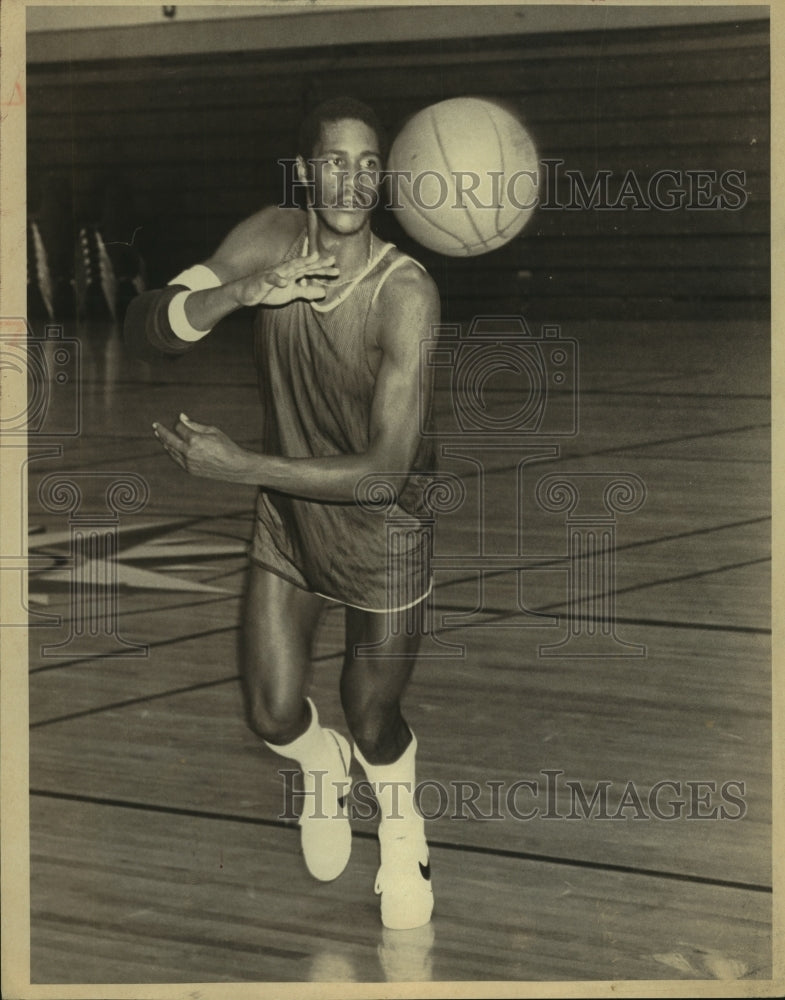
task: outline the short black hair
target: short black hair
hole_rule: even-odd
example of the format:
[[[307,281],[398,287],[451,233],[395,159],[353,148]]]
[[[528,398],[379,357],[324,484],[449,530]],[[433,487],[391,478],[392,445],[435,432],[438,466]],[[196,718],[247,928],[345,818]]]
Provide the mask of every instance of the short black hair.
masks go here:
[[[321,127],[323,123],[351,120],[361,121],[374,131],[379,144],[379,152],[383,159],[387,158],[388,144],[386,131],[376,113],[366,104],[352,97],[336,97],[324,101],[317,105],[307,114],[300,127],[298,139],[298,152],[306,160],[310,158],[321,136]]]

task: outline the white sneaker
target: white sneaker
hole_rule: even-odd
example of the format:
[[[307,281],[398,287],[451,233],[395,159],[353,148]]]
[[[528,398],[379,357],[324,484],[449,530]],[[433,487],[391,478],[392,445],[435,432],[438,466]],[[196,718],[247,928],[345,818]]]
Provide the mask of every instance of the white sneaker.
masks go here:
[[[381,918],[384,926],[394,930],[403,930],[419,927],[430,922],[434,904],[428,847],[425,837],[422,820],[402,820],[393,819],[379,824],[379,836],[381,855],[381,864],[377,874],[375,890],[381,897]]]
[[[341,874],[349,861],[352,843],[351,829],[349,821],[347,800],[351,785],[349,774],[351,754],[347,740],[333,730],[324,729],[325,737],[334,749],[330,759],[325,761],[323,769],[303,770],[303,807],[299,822],[301,833],[301,845],[307,868],[313,877],[321,881],[331,881]]]

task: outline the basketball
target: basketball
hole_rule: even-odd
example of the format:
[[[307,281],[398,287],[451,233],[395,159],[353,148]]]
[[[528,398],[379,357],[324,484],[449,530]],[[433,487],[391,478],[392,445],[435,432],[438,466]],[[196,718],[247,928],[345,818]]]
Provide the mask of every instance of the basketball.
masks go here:
[[[449,99],[421,110],[406,123],[393,142],[388,160],[390,203],[404,230],[421,245],[447,256],[477,256],[499,248],[519,234],[530,219],[536,206],[538,158],[535,144],[519,117],[499,102],[473,97]]]

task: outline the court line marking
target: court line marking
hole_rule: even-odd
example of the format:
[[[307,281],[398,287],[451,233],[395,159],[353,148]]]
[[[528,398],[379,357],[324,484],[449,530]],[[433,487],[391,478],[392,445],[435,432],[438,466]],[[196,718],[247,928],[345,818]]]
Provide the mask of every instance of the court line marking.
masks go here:
[[[663,373],[660,367],[653,366],[645,372],[635,372],[636,377],[632,378],[633,370],[621,367],[615,370],[620,377],[626,376],[614,386],[609,388],[626,388],[655,386],[664,383],[670,383],[676,380],[686,381],[704,377],[713,377],[716,370],[712,368],[706,369],[694,368],[686,370],[674,370]]]
[[[672,462],[687,462],[705,464],[728,464],[754,466],[761,466],[767,469],[771,467],[771,458],[756,459],[746,458],[735,458],[702,456],[679,455],[666,453],[653,456],[638,456],[633,453],[627,457],[631,459],[638,459],[649,462],[653,461]],[[763,480],[768,488],[768,482]]]
[[[661,619],[632,618],[616,616],[614,621],[624,624],[634,624],[643,626],[726,632],[742,634],[771,635],[772,629],[754,626],[680,621]],[[95,654],[89,656],[55,662],[32,668],[29,672],[30,676],[79,665],[92,663],[98,660],[124,660],[124,655],[108,653],[103,655]],[[172,637],[148,644],[149,649],[158,649],[215,635],[240,630],[239,624],[201,632]],[[488,622],[497,622],[520,614],[520,609],[484,607]],[[567,607],[567,602],[528,609],[529,613],[547,615],[551,612]],[[460,605],[436,605],[439,613],[456,613],[467,612],[467,607]],[[481,627],[476,623],[437,630],[435,634],[447,636],[464,628]],[[238,599],[234,594],[214,601],[208,601],[195,605],[180,605],[176,609],[194,607],[226,600]],[[342,650],[315,658],[314,662],[342,655]],[[601,623],[599,619],[582,617],[586,620]],[[137,613],[149,613],[149,611],[141,611]],[[532,624],[531,628],[539,627]]]
[[[214,528],[204,527],[200,528],[192,528],[193,534],[202,534],[232,539],[236,541],[243,541],[247,543],[248,539],[245,533],[241,534],[234,534],[227,530],[221,531]],[[250,521],[253,519],[254,513],[251,509],[247,515]],[[215,518],[220,520],[220,517]]]
[[[772,894],[772,886],[766,884],[723,879],[697,875],[580,859],[571,859],[558,856],[500,848],[429,839],[429,847],[439,849],[557,865],[678,881],[717,887]],[[127,800],[50,790],[30,788],[30,796],[117,808],[123,808],[163,814],[262,826],[300,833],[297,823],[275,819],[144,803]],[[377,833],[361,830],[352,830],[352,836],[361,839],[377,841]]]
[[[635,624],[648,625],[654,627],[663,627],[681,629],[692,629],[706,631],[714,631],[772,636],[772,629],[750,626],[734,626],[712,623],[685,623],[674,621],[651,619],[640,619],[626,618],[616,616],[615,621],[621,624]],[[597,624],[603,624],[598,619]]]
[[[137,380],[112,379],[111,386],[136,391],[143,385],[145,389],[152,388],[166,388],[177,387],[181,389],[194,389],[206,387],[230,388],[234,390],[238,388],[249,388],[255,390],[259,388],[257,381],[236,381],[228,377],[225,381],[209,380],[204,381],[191,379],[185,384],[181,379],[146,381],[141,383]],[[98,378],[92,382],[85,380],[86,384],[94,386],[103,387],[106,383]],[[249,351],[249,360],[252,360],[252,355]]]
[[[731,522],[722,523],[623,544],[616,547],[615,551],[619,552],[649,545],[655,545],[742,527],[771,521],[771,514],[766,514]],[[253,520],[254,511],[251,507],[227,514],[220,513],[203,515],[194,515],[191,519],[172,518],[169,525],[173,530],[188,529],[197,534],[213,534],[238,540],[243,540],[236,536],[217,531],[209,527],[210,522],[231,519]],[[147,530],[152,530],[152,526],[141,524],[135,527],[129,527],[123,534],[140,534]],[[36,537],[31,547],[45,549],[46,533]],[[543,565],[560,562],[561,558],[543,554]],[[493,473],[512,470],[515,466],[507,466],[492,470]],[[240,553],[225,557],[233,559],[242,557]],[[163,530],[165,523],[158,525]],[[141,612],[135,611],[128,614],[136,614]],[[205,525],[197,529],[195,525]],[[465,580],[474,579],[466,576]]]
[[[681,392],[635,391],[624,389],[588,389],[581,387],[579,394],[597,396],[631,396],[635,398],[700,399],[720,399],[724,402],[737,400],[771,402],[771,394],[728,394],[720,392],[711,393],[689,392]],[[682,376],[674,375],[674,379]],[[509,390],[497,390],[501,391],[511,391]]]
[[[29,676],[64,668],[86,664],[91,664],[99,660],[123,660],[127,658],[124,653],[113,653],[109,652],[104,654],[96,653],[71,659],[66,659],[32,668],[29,672]],[[158,649],[177,644],[228,632],[239,631],[242,626],[238,624],[228,626],[224,626],[198,633],[191,633],[179,636],[174,636],[148,643],[148,649]],[[188,604],[177,606],[184,608],[196,607],[206,604],[238,599],[238,595],[229,595],[224,598],[218,598],[216,602],[206,601],[193,606]],[[319,662],[324,658],[343,654],[343,647],[338,651],[325,656],[316,657],[314,662]],[[464,610],[461,606],[450,609],[456,612]],[[333,608],[326,608],[325,613],[329,612]],[[140,612],[149,614],[149,610]],[[140,660],[146,657],[136,657]]]
[[[680,532],[618,545],[613,549],[617,553],[627,551],[637,548],[658,545],[727,530],[733,530],[744,527],[771,521],[771,515],[763,515],[738,521]],[[563,565],[564,556],[554,556],[542,554],[542,563],[537,564],[536,569],[551,567],[558,568]],[[488,572],[487,577],[499,576],[512,570],[494,570]],[[468,576],[457,581],[453,581],[446,585],[452,586],[456,583],[466,582],[477,577]],[[588,558],[590,556],[581,554],[577,561]]]
[[[771,401],[771,393],[707,392],[680,392],[634,391],[623,386],[646,386],[659,382],[682,381],[690,377],[710,376],[714,374],[714,370],[699,370],[691,373],[676,371],[669,375],[654,375],[650,378],[621,382],[619,388],[600,388],[592,389],[581,386],[580,395],[624,395],[638,397],[677,397],[701,399],[711,399],[720,398],[727,402],[752,400],[763,401]],[[226,388],[239,389],[243,388],[258,389],[258,383],[228,380],[224,381],[190,381],[186,386],[196,388]],[[174,387],[183,388],[183,381],[179,380],[144,383],[145,389],[152,388],[170,389]],[[135,391],[139,389],[139,382],[122,380],[116,380],[112,382],[113,387]],[[503,394],[512,390],[502,387],[495,388],[491,386],[485,391],[495,394]],[[112,434],[90,433],[90,439],[116,438]],[[449,391],[450,385],[436,385],[435,391]],[[556,389],[554,395],[572,395],[567,391],[560,391]],[[102,387],[104,382],[91,383]],[[135,436],[142,440],[144,435],[140,434]],[[123,436],[121,440],[128,440],[129,436]],[[580,338],[576,333],[576,340]]]
[[[772,520],[769,515],[731,523],[663,536],[659,538],[632,542],[616,547],[615,553],[716,532],[735,529]],[[708,629],[735,632],[749,632],[770,635],[772,630],[755,627],[714,624],[670,622],[666,620],[642,619],[624,619],[617,617],[616,621],[634,624],[650,624],[663,627],[674,627]],[[636,589],[642,589],[689,578],[685,577],[673,577],[640,584],[614,591],[614,595]],[[563,557],[544,556],[542,562],[526,568],[535,571],[542,569],[560,569]],[[699,576],[761,562],[770,562],[772,557],[766,556],[749,562],[711,568],[693,574]],[[447,588],[478,580],[477,576],[467,576],[440,584],[436,589],[437,598]],[[488,614],[499,616],[493,620],[499,620],[519,614],[521,609],[485,607]],[[568,607],[568,602],[563,601],[558,603],[530,609],[534,613],[546,614],[550,611]],[[488,571],[484,579],[493,579],[515,571],[515,569]],[[452,611],[451,607],[444,607],[439,610]],[[589,558],[582,555],[579,559]]]
[[[721,632],[735,634],[746,634],[768,636],[772,636],[772,629],[750,626],[695,622],[685,622],[674,620],[643,618],[629,618],[616,615],[614,619],[614,623],[621,624],[639,625],[646,627]],[[506,610],[491,618],[488,625],[516,616],[522,612]],[[600,627],[608,625],[606,619],[582,615],[581,621],[592,623]],[[473,624],[468,623],[462,628],[475,628],[482,627],[482,623]],[[450,628],[441,633],[447,635],[458,630],[457,628]],[[538,609],[526,609],[535,614],[540,613]],[[550,606],[555,609],[566,605]],[[530,628],[537,628],[533,624]]]
[[[566,474],[577,470],[563,467],[597,455],[611,454],[617,451],[632,452],[625,456],[625,461],[634,459],[643,462],[660,462],[664,464],[672,460],[713,463],[742,464],[752,464],[770,467],[771,463],[770,458],[750,459],[680,455],[674,456],[670,454],[639,455],[635,453],[635,449],[645,449],[667,444],[677,444],[695,437],[709,437],[735,433],[738,429],[732,428],[725,430],[681,438],[665,439],[649,442],[637,442],[612,448],[589,452],[571,451],[562,453],[557,459],[542,462],[553,467],[553,471]],[[517,465],[512,464],[484,465],[481,472],[487,477],[517,471]],[[467,467],[460,472],[461,479],[470,480],[478,478],[479,474],[476,467],[470,464],[467,458]],[[550,444],[555,444],[555,438],[533,438],[525,444],[539,444],[545,440]],[[460,462],[461,456],[457,454],[448,457]]]
[[[241,517],[253,517],[254,507],[247,506],[225,512],[204,514],[198,513],[168,517],[154,513],[138,513],[134,516],[137,523],[120,528],[120,535],[139,534],[145,531],[168,526],[172,528],[188,528],[208,522],[219,521],[226,519],[231,520]],[[39,547],[41,543],[46,541],[46,534],[36,536],[35,545]]]
[[[206,583],[214,583],[220,580],[225,580],[233,576],[241,575],[242,573],[244,577],[247,569],[247,556],[234,556],[233,560],[242,559],[243,564],[238,568],[223,570],[219,573],[211,576],[202,578],[199,582]],[[236,595],[239,599],[243,596],[241,591]]]
[[[562,609],[566,611],[572,607],[579,607],[606,597],[628,593],[695,579],[763,563],[771,563],[771,556],[721,566],[651,582],[636,584],[571,602],[565,601],[526,609],[535,614],[545,614]],[[772,635],[771,628],[731,625],[719,623],[705,623],[685,622],[678,627],[706,630],[738,632],[752,634]],[[649,624],[667,627],[672,627],[677,624],[665,620],[643,619],[625,619],[615,615],[614,621],[621,623],[636,624]],[[504,614],[492,620],[499,621],[519,614],[521,609],[505,609]],[[591,617],[581,616],[582,620],[593,621],[600,623],[604,620]],[[485,609],[493,615],[495,609]],[[445,632],[453,631],[448,628]],[[466,627],[471,627],[469,622]]]
[[[70,713],[61,716],[39,720],[30,724],[30,729],[37,729],[48,725],[85,717],[107,711],[128,707],[135,704],[141,704],[158,700],[164,698],[219,686],[241,680],[239,672],[231,676],[211,680],[179,688],[123,700]],[[323,656],[318,658],[315,662],[331,657]]]
[[[169,611],[175,611],[201,608],[228,602],[233,600],[238,601],[242,599],[242,593],[232,594],[216,595],[203,600],[186,601],[165,605],[146,606],[124,612],[122,616],[123,620],[140,615],[163,614]],[[72,663],[86,662],[99,657],[85,657],[81,656],[73,660],[63,657],[61,661],[62,666]],[[52,614],[57,614],[56,605],[44,605]],[[46,629],[50,626],[41,626],[31,623],[29,629],[37,628]],[[41,668],[35,667],[30,670],[31,674],[35,673]],[[63,594],[64,604],[68,603],[67,594]],[[40,635],[43,640],[47,634],[41,630]],[[143,592],[139,591],[137,595],[141,597]],[[69,619],[64,619],[66,625]]]
[[[726,428],[666,438],[622,444],[613,447],[584,452],[575,450],[566,452],[560,456],[559,462],[571,461],[604,455],[640,450],[644,451],[661,445],[682,443],[687,441],[712,438],[770,428],[770,421]],[[140,461],[165,457],[162,451],[150,451],[141,454],[96,460],[88,460],[81,464],[74,464],[73,469],[80,470],[99,469],[108,465],[116,465],[127,460]],[[526,435],[526,441],[551,441],[554,439],[545,435]],[[498,467],[482,469],[485,474],[506,471],[514,467],[503,465]],[[467,478],[475,478],[479,473],[474,469],[469,469],[463,475]],[[257,442],[253,439],[238,439],[238,443],[247,444]],[[211,516],[194,514],[195,519]],[[669,456],[654,456],[665,459]]]
[[[611,447],[588,452],[571,452],[561,456],[561,460],[583,459],[608,454],[616,454],[620,452],[627,452],[633,449],[639,449],[644,450],[666,444],[680,443],[692,440],[711,438],[717,438],[728,435],[763,429],[771,427],[770,421],[756,424],[744,425],[739,427],[723,428],[711,431],[701,432],[669,438],[665,438]]]
[[[171,637],[155,642],[147,643],[149,649],[157,649],[183,642],[239,630],[240,625],[230,625],[193,633],[183,636]],[[110,653],[106,654],[94,654],[60,663],[44,664],[29,671],[30,675],[38,674],[56,669],[63,666],[71,666],[83,663],[91,663],[97,660],[121,660],[127,658],[121,653]],[[236,599],[236,595],[230,595],[226,599]]]
[[[682,575],[674,576],[653,582],[640,583],[604,592],[572,602],[562,601],[555,605],[547,605],[536,610],[541,611],[547,611],[554,607],[577,606],[603,598],[647,589],[695,579],[763,563],[771,563],[771,555],[757,559],[710,568]]]
[[[703,368],[677,369],[663,372],[662,368],[652,364],[642,372],[638,370],[621,367],[614,369],[615,373],[623,380],[608,388],[612,389],[654,386],[658,384],[674,382],[674,380],[687,381],[705,377],[713,378],[716,374],[716,368],[701,369]],[[769,323],[761,327],[761,339],[764,343],[768,343],[770,339]],[[766,355],[762,356],[763,364],[767,364],[769,352],[766,350]],[[591,340],[594,334],[589,333],[584,339]],[[580,339],[581,333],[576,330],[575,335],[576,339]],[[728,398],[732,399],[736,398],[735,394],[731,392]],[[739,398],[743,398],[743,394],[739,394]]]
[[[163,699],[189,693],[203,689],[241,681],[241,675],[237,673],[231,676],[212,680],[115,702],[102,704],[60,716],[41,719],[29,725],[31,730],[104,712]],[[710,623],[685,623],[676,621],[615,617],[615,623],[651,627],[725,632],[771,636],[771,630],[747,626],[732,626]],[[506,610],[501,613],[489,612],[488,626],[519,613]],[[345,650],[340,649],[333,652],[322,654],[314,658],[313,663],[319,663],[342,657]],[[38,671],[72,666],[94,661],[97,656],[79,661],[71,661],[42,668]],[[476,628],[481,626],[470,623],[464,626],[443,630],[437,634],[455,633],[463,628]],[[601,620],[591,617],[583,620],[604,624]],[[101,657],[108,660],[112,657]]]
[[[671,375],[659,376],[634,382],[622,382],[619,388],[600,388],[592,389],[581,386],[579,395],[612,396],[628,396],[648,398],[674,398],[721,399],[726,402],[741,401],[771,401],[771,394],[719,392],[682,392],[634,391],[623,386],[639,385],[645,386],[662,381],[684,380],[690,377],[714,374],[709,370],[702,370],[696,373],[675,372]],[[196,388],[210,387],[223,388],[242,388],[248,386],[257,389],[257,383],[236,383],[228,379],[226,382],[191,382],[187,384]],[[91,431],[89,440],[144,440],[146,436],[141,433],[120,436]],[[510,388],[489,386],[484,389],[486,394],[501,395],[513,392]],[[155,383],[153,387],[168,388],[183,388],[182,380],[174,380],[170,382]],[[126,387],[130,390],[138,390],[139,382],[116,381],[111,384],[116,387]],[[573,396],[573,391],[567,390],[551,389],[548,395],[561,396]],[[450,393],[451,385],[436,385],[433,392]],[[145,388],[151,387],[151,383],[144,383]],[[96,385],[103,386],[99,381]]]
[[[630,624],[650,624],[656,627],[671,627],[770,635],[772,630],[749,626],[681,622],[653,619],[626,619],[616,617],[618,622]],[[766,516],[664,536],[660,538],[633,542],[617,548],[618,552],[714,532],[728,530],[770,521],[770,517]],[[201,601],[188,601],[163,608],[145,607],[126,612],[123,616],[123,620],[142,614],[161,613],[218,604],[241,599],[241,594],[232,594]],[[122,658],[110,655],[103,656],[94,656],[66,659],[32,668],[29,672],[31,676],[40,673],[103,659]],[[236,626],[228,626],[202,633],[194,633],[179,637],[171,637],[148,645],[153,649],[240,628]],[[497,621],[518,614],[518,609],[488,607],[484,610]],[[478,580],[476,575],[443,582],[438,589],[439,594],[447,588]],[[544,561],[538,565],[538,569],[559,568],[560,559],[553,557],[543,557]],[[532,610],[537,614],[566,607],[566,601]],[[445,612],[465,612],[467,607],[437,604],[439,610]],[[510,570],[490,571],[485,579],[492,579],[514,571]],[[674,578],[636,585],[634,587],[656,586],[662,583],[673,582]],[[769,561],[769,556],[752,562]],[[718,571],[710,569],[702,572],[709,573]]]
[[[251,956],[261,956],[285,959],[290,962],[304,962],[313,956],[310,951],[297,951],[256,941],[251,944],[244,944],[224,936],[219,938],[190,933],[184,935],[175,933],[167,927],[166,931],[156,927],[154,934],[156,942],[197,945],[205,951],[212,950],[221,954],[225,951],[236,952]],[[72,909],[67,916],[68,927],[92,930],[99,930],[108,934],[115,933],[128,933],[129,928],[127,923],[117,923],[103,919],[99,920],[75,917]],[[36,924],[44,927],[49,923],[59,927],[63,921],[62,914],[49,910],[35,910],[32,914]],[[198,997],[202,995],[198,990],[183,995]],[[222,922],[228,922],[227,915],[221,915]],[[237,924],[240,918],[234,917],[230,921]],[[63,986],[67,990],[70,984]]]
[[[616,546],[615,552],[623,552],[642,547],[663,544],[674,541],[731,530],[771,521],[771,515],[761,515],[756,517],[673,533]],[[240,519],[244,522],[253,518],[253,509],[245,509],[228,514],[198,515],[189,519],[173,518],[169,523],[169,537],[175,530],[188,529],[196,534],[215,535],[240,541],[245,537],[218,531],[209,527],[210,522],[216,521]],[[226,595],[199,601],[186,602],[161,609],[157,606],[140,608],[125,613],[123,618],[163,610],[174,610],[187,607],[195,607],[235,599],[241,595]],[[564,557],[543,554],[536,568],[545,568],[559,565]],[[440,590],[474,580],[475,576],[468,576],[450,581],[446,581],[440,586]],[[47,536],[45,532],[34,540],[32,547],[43,551],[50,547],[45,544]],[[141,534],[153,529],[154,525],[141,525],[126,530],[128,535]],[[230,568],[220,572],[216,578],[234,575],[243,570]],[[495,570],[487,572],[487,579],[504,574],[510,570]],[[242,553],[225,555],[228,561],[246,558]],[[156,527],[162,530],[167,526],[165,521]],[[197,529],[194,525],[204,525]],[[579,559],[586,558],[580,554]]]

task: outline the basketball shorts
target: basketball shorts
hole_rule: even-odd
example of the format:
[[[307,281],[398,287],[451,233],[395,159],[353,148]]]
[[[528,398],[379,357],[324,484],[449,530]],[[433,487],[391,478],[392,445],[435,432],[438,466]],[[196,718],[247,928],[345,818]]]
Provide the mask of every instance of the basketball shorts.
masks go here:
[[[372,512],[353,504],[312,502],[260,490],[257,498],[254,531],[249,550],[250,560],[303,589],[359,609],[379,613],[398,611],[414,606],[428,595],[432,587],[431,561],[432,533],[430,525],[396,507],[389,511]]]

